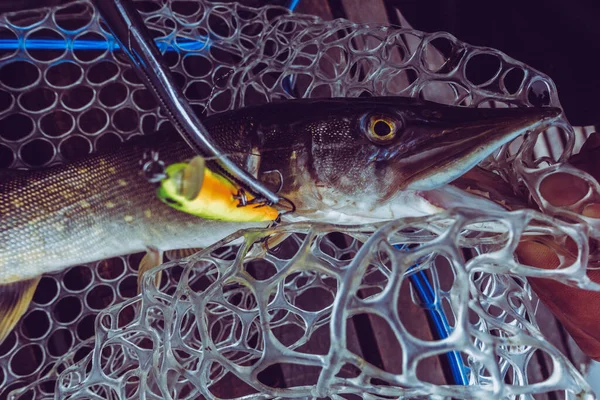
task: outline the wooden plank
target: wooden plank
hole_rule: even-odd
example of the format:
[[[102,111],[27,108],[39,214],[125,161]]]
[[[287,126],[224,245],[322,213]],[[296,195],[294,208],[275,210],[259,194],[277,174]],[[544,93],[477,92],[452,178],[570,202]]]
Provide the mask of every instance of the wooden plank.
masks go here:
[[[546,339],[567,357],[580,372],[584,372],[591,361],[589,357],[582,353],[573,340],[560,323],[543,303],[539,301],[536,314],[536,319],[540,329]],[[541,382],[549,378],[553,371],[553,363],[551,358],[546,352],[536,351],[528,365],[527,372],[530,383],[534,383]],[[562,397],[557,391],[536,395],[536,399],[543,399],[554,400]]]
[[[325,20],[333,20],[333,15],[331,11],[330,6],[328,2],[324,0],[302,0],[296,9],[296,12],[308,14],[312,15],[317,16]]]
[[[591,133],[595,132],[596,130],[594,126],[574,126],[573,128],[575,132],[575,143],[573,151],[573,154],[578,154],[581,148]]]
[[[559,323],[541,301],[537,306],[536,319],[541,331],[549,342],[560,350],[563,354],[567,354],[561,335]],[[536,352],[536,353],[530,362],[527,371],[530,382],[541,382],[547,379],[551,373],[552,363],[551,358],[546,354],[541,355],[540,352]]]
[[[355,22],[384,24],[385,25],[389,24],[383,0],[371,0],[367,1],[361,0],[342,0],[348,19]]]
[[[429,341],[434,340],[425,309],[415,304],[412,299],[411,290],[409,280],[405,277],[400,293],[398,305],[399,307],[399,318],[410,334],[419,339]],[[421,380],[436,384],[451,384],[445,377],[441,357],[431,357],[421,360],[417,367],[417,377]],[[391,353],[384,351],[384,362],[388,365],[393,365],[397,362]]]
[[[590,365],[592,361],[579,347],[571,336],[566,330],[559,321],[561,331],[564,338],[565,338],[568,357],[576,368],[582,373],[588,370]]]

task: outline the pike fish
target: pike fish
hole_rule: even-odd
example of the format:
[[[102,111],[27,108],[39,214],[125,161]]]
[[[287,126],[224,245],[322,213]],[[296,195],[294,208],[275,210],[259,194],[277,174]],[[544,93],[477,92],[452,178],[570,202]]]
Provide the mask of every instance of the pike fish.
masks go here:
[[[458,108],[398,97],[341,99],[297,100],[245,108],[208,117],[204,122],[211,135],[230,158],[295,205],[295,211],[284,216],[287,221],[305,220],[352,224],[431,214],[456,204],[465,206],[465,198],[477,207],[477,197],[456,191],[435,192],[474,166],[500,146],[529,130],[539,129],[559,115],[560,110],[553,108],[491,109]],[[41,274],[107,258],[150,249],[139,270],[144,271],[160,262],[161,252],[173,249],[205,247],[242,228],[266,226],[271,223],[260,218],[237,222],[200,218],[184,212],[189,205],[175,184],[158,186],[143,178],[139,162],[150,152],[157,152],[161,161],[169,165],[192,159],[193,151],[173,131],[160,133],[127,142],[114,152],[99,154],[65,165],[11,175],[0,182],[0,343],[27,309]]]

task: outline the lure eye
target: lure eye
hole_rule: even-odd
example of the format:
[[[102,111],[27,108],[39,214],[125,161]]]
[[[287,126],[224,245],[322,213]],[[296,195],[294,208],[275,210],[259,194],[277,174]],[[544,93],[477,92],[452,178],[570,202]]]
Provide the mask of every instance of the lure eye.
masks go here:
[[[163,200],[163,201],[171,206],[175,207],[176,208],[181,208],[181,203],[175,200],[168,197],[165,197]]]
[[[399,122],[393,119],[387,117],[381,116],[371,116],[369,119],[368,125],[366,130],[367,136],[370,140],[376,143],[386,143],[390,141],[396,137],[399,126]]]
[[[204,158],[200,156],[195,156],[183,170],[177,172],[173,177],[177,190],[177,194],[191,201],[197,197],[202,187],[205,170],[205,162]]]

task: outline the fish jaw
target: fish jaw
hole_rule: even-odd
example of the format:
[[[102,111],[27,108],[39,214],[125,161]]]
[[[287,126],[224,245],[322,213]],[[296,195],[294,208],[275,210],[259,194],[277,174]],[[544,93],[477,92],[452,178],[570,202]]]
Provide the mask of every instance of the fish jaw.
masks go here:
[[[382,222],[402,218],[423,217],[458,208],[469,208],[483,211],[496,212],[506,210],[502,206],[483,197],[469,193],[451,185],[446,185],[439,188],[425,191],[417,190],[404,190],[397,192],[395,196],[384,203],[378,205],[374,199],[363,199],[363,203],[346,204],[342,202],[332,203],[326,208],[285,215],[282,219],[287,222],[314,221],[344,225],[366,224]],[[348,214],[349,209],[354,211]]]
[[[297,102],[263,120],[255,120],[258,138],[267,138],[271,142],[261,154],[257,178],[265,182],[265,175],[281,177],[280,184],[273,185],[274,190],[281,188],[278,194],[294,203],[298,213],[319,214],[316,210],[329,209],[348,215],[364,215],[364,211],[377,212],[377,207],[391,208],[390,202],[403,190],[425,191],[437,189],[461,176],[503,145],[529,131],[543,129],[562,113],[559,108],[508,108],[492,109],[456,107],[412,99],[379,97],[381,98],[332,99],[317,103]],[[391,134],[377,133],[374,128],[384,120]],[[393,215],[402,215],[402,210],[396,210]]]
[[[421,190],[435,189],[459,177],[470,170],[500,147],[531,130],[542,130],[554,119],[560,115],[560,110],[555,108],[517,108],[513,109],[454,109],[457,115],[446,119],[430,120],[419,130],[419,136],[412,149],[395,162],[406,178],[402,186],[406,189]]]
[[[493,201],[478,195],[472,194],[451,185],[442,186],[444,187],[426,191],[417,191],[418,195],[433,208],[442,211],[460,208],[476,209],[484,213],[487,212],[495,213],[503,211],[507,209]]]

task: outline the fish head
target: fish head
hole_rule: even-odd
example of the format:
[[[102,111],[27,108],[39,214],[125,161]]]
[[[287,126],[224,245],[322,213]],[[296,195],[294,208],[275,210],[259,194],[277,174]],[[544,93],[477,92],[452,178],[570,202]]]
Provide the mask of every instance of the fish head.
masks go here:
[[[287,201],[285,207],[292,202],[295,212],[288,213],[287,220],[307,220],[338,223],[372,222],[410,216],[428,215],[461,204],[461,197],[440,188],[459,177],[503,145],[529,130],[541,130],[561,113],[558,108],[510,108],[492,109],[456,107],[402,97],[361,98],[302,99],[249,107],[209,117],[204,124],[230,158]],[[176,174],[170,177],[187,176],[178,184],[173,184],[174,192],[163,191],[163,201],[176,199],[181,205],[188,191],[194,194],[188,201],[195,201],[194,209],[213,210],[216,206],[195,195],[201,186],[200,174]],[[179,208],[191,214],[192,206]],[[223,208],[221,213],[229,215],[231,208]]]
[[[303,158],[300,153],[293,155],[292,169],[282,174],[281,194],[296,204],[299,213],[316,214],[331,210],[353,217],[361,215],[383,220],[415,214],[405,209],[420,207],[421,198],[415,197],[415,193],[437,189],[459,177],[503,145],[529,130],[542,129],[560,114],[560,108],[509,108],[493,109],[454,107],[428,102],[392,97],[388,98],[369,98],[341,107],[315,112],[316,117],[307,117],[307,121],[298,125],[296,135],[310,138]],[[430,214],[431,210],[416,214]]]

